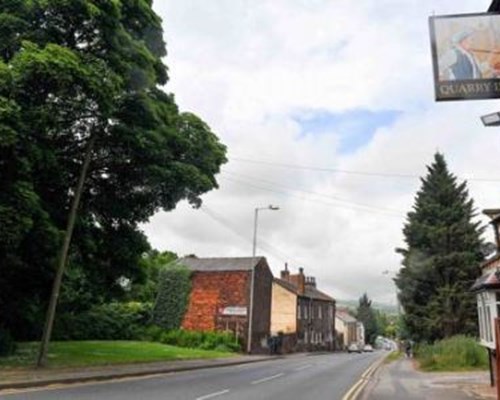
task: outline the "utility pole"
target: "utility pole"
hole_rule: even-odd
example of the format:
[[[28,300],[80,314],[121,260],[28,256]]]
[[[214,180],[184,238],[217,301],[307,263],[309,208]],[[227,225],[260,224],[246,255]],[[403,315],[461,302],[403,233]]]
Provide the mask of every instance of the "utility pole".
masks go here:
[[[257,243],[258,214],[259,210],[270,210],[274,211],[279,210],[278,206],[269,205],[268,207],[259,207],[255,208],[254,213],[254,229],[253,236],[252,261],[252,265],[250,283],[250,294],[248,316],[248,323],[247,346],[247,353],[251,354],[252,340],[253,316],[253,300],[254,296],[255,276],[255,262]]]

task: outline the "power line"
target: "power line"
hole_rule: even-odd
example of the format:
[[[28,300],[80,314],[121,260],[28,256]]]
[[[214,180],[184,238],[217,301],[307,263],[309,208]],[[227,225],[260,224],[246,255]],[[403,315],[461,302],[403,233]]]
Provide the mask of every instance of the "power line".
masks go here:
[[[363,203],[358,202],[336,196],[311,191],[299,188],[295,188],[285,185],[271,181],[242,174],[235,173],[228,171],[223,171],[223,173],[246,179],[254,180],[266,183],[271,185],[281,187],[290,190],[304,193],[340,202],[376,210],[388,211],[394,213],[404,213],[403,211],[384,207],[380,207],[369,204]],[[330,203],[324,203],[327,204],[332,204]]]
[[[226,219],[220,214],[207,207],[206,205],[202,205],[200,209],[207,215],[214,220],[247,242],[252,243],[252,240],[250,240],[249,236],[244,234],[237,229]],[[304,265],[304,263],[300,262],[274,246],[270,244],[262,239],[259,239],[259,246],[277,258],[284,262],[292,261],[297,263],[299,265]]]
[[[421,175],[397,173],[375,172],[361,171],[340,169],[328,167],[323,167],[274,162],[261,160],[256,160],[240,157],[229,157],[230,160],[234,161],[254,164],[258,164],[282,168],[316,171],[323,172],[340,173],[354,175],[372,177],[392,178],[411,179],[417,179],[421,178]],[[458,178],[473,182],[500,182],[500,178],[486,178],[480,177],[476,178],[470,177],[460,177]]]
[[[346,170],[327,167],[308,166],[302,165],[284,163],[270,162],[268,161],[254,160],[246,158],[234,157],[229,157],[230,160],[249,163],[255,164],[259,164],[278,167],[285,168],[308,170],[326,172],[341,173],[355,175],[368,176],[372,176],[388,178],[409,178],[414,179],[419,177],[418,175],[404,174],[392,173],[372,172],[360,171]]]
[[[396,213],[384,210],[362,208],[367,206],[350,205],[336,204],[329,202],[322,201],[317,199],[313,199],[280,190],[264,187],[250,183],[241,181],[228,177],[221,176],[220,178],[226,180],[242,185],[255,188],[261,190],[272,192],[287,196],[292,197],[298,198],[305,201],[313,202],[323,204],[332,207],[337,208],[341,208],[360,211],[370,213],[376,213],[397,218],[402,218],[405,216]]]

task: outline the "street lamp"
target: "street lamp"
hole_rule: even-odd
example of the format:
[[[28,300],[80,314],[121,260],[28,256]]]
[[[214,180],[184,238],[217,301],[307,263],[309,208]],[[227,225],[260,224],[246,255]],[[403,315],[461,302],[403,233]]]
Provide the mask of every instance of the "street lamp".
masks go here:
[[[500,112],[496,112],[494,113],[488,114],[480,117],[482,121],[484,125],[484,126],[489,127],[500,126]]]
[[[264,207],[259,207],[255,208],[254,221],[254,226],[253,245],[253,249],[252,256],[254,257],[256,256],[257,238],[258,217],[258,212],[261,210],[272,210],[274,211],[279,210],[279,206],[268,205],[270,206]]]
[[[255,265],[253,265],[256,254],[257,240],[258,214],[259,210],[270,210],[274,211],[279,210],[278,206],[270,205],[266,207],[259,207],[255,208],[254,215],[254,228],[253,241],[252,262],[252,266],[250,288],[249,312],[248,315],[248,324],[247,353],[251,353],[252,339],[253,308],[254,287],[255,275]]]

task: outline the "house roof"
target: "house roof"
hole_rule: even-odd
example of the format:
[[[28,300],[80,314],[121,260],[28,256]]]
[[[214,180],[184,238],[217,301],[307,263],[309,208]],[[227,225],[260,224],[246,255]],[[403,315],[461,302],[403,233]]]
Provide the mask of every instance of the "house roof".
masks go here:
[[[497,253],[482,262],[480,266],[482,270],[483,269],[492,266],[494,267],[497,261],[500,260],[500,252],[497,252]]]
[[[215,272],[220,271],[251,271],[262,260],[267,263],[264,257],[248,257],[230,258],[232,257],[224,258],[207,258],[185,257],[175,261],[175,264],[183,265],[193,271]]]
[[[496,270],[494,271],[490,271],[484,274],[476,280],[474,284],[471,289],[471,291],[477,291],[489,289],[496,289],[500,288],[500,282],[499,275]]]
[[[483,209],[483,214],[484,214],[488,216],[493,219],[495,219],[500,216],[500,209],[485,209],[484,211]]]
[[[344,311],[336,311],[336,318],[338,318],[343,321],[347,323],[355,323],[357,322],[356,318],[355,318],[346,312]]]
[[[298,296],[319,300],[333,302],[335,301],[335,299],[322,292],[317,289],[307,285],[306,284],[304,294],[299,294],[298,289],[296,285],[292,283],[278,278],[274,278],[275,282],[284,288],[297,295]]]

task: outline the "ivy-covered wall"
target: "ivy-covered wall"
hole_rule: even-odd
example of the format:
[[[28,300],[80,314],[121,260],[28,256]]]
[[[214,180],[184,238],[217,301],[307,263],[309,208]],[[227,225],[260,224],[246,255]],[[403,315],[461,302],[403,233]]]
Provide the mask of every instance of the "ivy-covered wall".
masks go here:
[[[176,329],[180,328],[186,309],[191,289],[191,271],[187,268],[178,264],[171,264],[162,269],[159,275],[159,280],[158,293],[153,310],[152,319],[153,323],[167,330]]]

